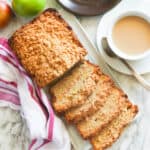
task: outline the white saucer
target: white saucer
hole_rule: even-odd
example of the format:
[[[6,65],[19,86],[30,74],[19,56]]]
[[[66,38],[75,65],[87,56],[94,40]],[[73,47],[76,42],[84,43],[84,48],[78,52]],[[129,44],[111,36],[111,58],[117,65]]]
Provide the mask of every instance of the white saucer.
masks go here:
[[[97,43],[98,49],[102,56],[106,62],[107,63],[113,68],[119,72],[126,74],[132,75],[129,69],[119,60],[118,59],[109,57],[104,51],[101,44],[101,40],[102,38],[107,36],[107,34],[110,22],[112,21],[115,15],[115,14],[129,10],[135,10],[141,12],[146,12],[149,16],[150,18],[150,10],[149,8],[150,4],[150,0],[148,3],[148,0],[141,0],[143,1],[137,0],[123,0],[122,2],[113,9],[106,14],[102,17],[97,30]],[[129,64],[133,66],[138,73],[143,74],[150,73],[150,56],[148,57],[147,57],[138,61],[128,61]]]

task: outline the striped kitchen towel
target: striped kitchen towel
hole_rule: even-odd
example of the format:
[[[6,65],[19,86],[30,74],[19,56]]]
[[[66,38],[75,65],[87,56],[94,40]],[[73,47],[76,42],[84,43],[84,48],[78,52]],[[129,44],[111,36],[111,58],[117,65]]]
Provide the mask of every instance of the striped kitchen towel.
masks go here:
[[[20,110],[22,117],[26,120],[28,127],[30,131],[30,135],[32,140],[30,146],[29,145],[29,150],[45,149],[54,150],[69,150],[70,148],[70,142],[68,134],[61,120],[59,119],[55,116],[49,101],[43,89],[41,89],[34,83],[32,81],[24,69],[21,65],[18,60],[9,47],[6,39],[0,38],[0,107],[7,106],[11,107],[13,109]]]

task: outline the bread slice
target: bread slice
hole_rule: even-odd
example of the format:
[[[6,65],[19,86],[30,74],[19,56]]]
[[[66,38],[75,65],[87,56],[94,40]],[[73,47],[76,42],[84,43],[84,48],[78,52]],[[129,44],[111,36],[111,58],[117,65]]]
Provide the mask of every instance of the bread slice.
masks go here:
[[[90,140],[93,146],[93,149],[96,150],[104,150],[113,144],[119,137],[121,133],[125,127],[126,126],[132,121],[136,114],[137,114],[138,110],[137,106],[133,105],[127,100],[123,102],[125,103],[124,104],[122,110],[118,117],[114,119],[111,123],[95,136],[90,139],[92,140]]]
[[[31,22],[25,25],[18,30],[13,34],[9,40],[9,44],[12,49],[16,54],[24,67],[33,78],[40,87],[43,87],[52,82],[56,80],[81,60],[83,59],[86,54],[86,51],[81,44],[74,33],[72,29],[60,15],[56,10],[49,8]]]
[[[101,74],[103,75],[99,76],[99,80],[96,86],[96,88],[92,93],[87,99],[84,104],[83,104],[78,107],[72,108],[65,113],[65,119],[69,122],[77,123],[78,122],[84,119],[88,116],[91,115],[103,106],[107,99],[107,96],[110,94],[112,85],[113,83],[111,79],[107,75]]]
[[[50,92],[52,96],[52,104],[56,112],[61,113],[59,112],[63,112],[71,108],[72,107],[78,106],[84,103],[87,99],[87,98],[92,92],[96,87],[99,77],[102,73],[98,67],[92,64],[87,61],[83,61],[82,64],[81,64],[72,70],[70,74],[66,76],[50,89]]]
[[[120,111],[121,100],[120,99],[122,95],[122,91],[115,87],[111,89],[111,93],[112,94],[108,95],[106,102],[102,108],[97,111],[97,112],[90,116],[85,119],[87,120],[83,120],[77,124],[77,128],[79,132],[84,139],[91,138],[89,137],[93,136],[109,123],[111,121],[119,115]]]

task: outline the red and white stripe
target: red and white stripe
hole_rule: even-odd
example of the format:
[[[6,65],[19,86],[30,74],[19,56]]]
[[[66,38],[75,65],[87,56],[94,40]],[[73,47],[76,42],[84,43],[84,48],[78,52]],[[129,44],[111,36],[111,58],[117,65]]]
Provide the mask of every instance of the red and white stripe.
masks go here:
[[[29,147],[29,150],[35,150],[39,149],[43,146],[48,143],[52,140],[53,133],[54,115],[52,108],[48,99],[43,90],[41,89],[34,83],[32,81],[24,69],[20,64],[18,60],[9,47],[8,44],[7,40],[1,38],[0,41],[0,61],[5,65],[9,67],[13,70],[13,73],[19,74],[19,78],[17,75],[16,79],[14,76],[14,81],[10,81],[6,80],[0,73],[0,102],[4,102],[12,104],[18,106],[22,109],[24,117],[26,120],[29,128],[31,127],[33,128],[29,131],[31,132],[34,127],[36,128],[36,121],[38,120],[35,120],[35,125],[34,122],[34,118],[29,118],[31,114],[32,115],[31,117],[35,116],[37,114],[32,114],[35,113],[40,114],[39,119],[45,121],[44,123],[42,121],[37,123],[42,125],[37,127],[42,127],[42,129],[36,129],[39,130],[39,134],[35,129],[36,133],[32,135],[38,135],[38,137],[35,137],[32,141]],[[27,94],[30,99],[29,101],[21,96],[21,89],[22,89],[26,90]],[[43,132],[42,134],[43,124],[45,125],[45,127]],[[31,110],[30,108],[35,108],[35,110]],[[19,83],[19,79],[21,79],[21,83]],[[24,104],[28,104],[25,108]],[[2,73],[4,74],[4,70]],[[23,86],[25,87],[20,87]]]

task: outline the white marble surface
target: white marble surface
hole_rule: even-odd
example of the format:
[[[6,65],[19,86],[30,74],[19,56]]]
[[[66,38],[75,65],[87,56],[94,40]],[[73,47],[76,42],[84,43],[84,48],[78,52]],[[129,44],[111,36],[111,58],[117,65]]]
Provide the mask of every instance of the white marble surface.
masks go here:
[[[121,74],[111,69],[112,73],[115,78],[120,84],[121,88],[125,91],[131,100],[133,102],[139,106],[139,113],[137,117],[129,127],[125,131],[121,137],[110,149],[111,150],[150,150],[150,128],[149,130],[150,124],[150,91],[148,91],[141,86],[133,77]],[[96,42],[95,38],[97,26],[100,20],[101,16],[87,17],[80,17],[82,16],[78,17],[78,18],[80,22],[89,35],[89,38],[93,41],[94,45]],[[28,21],[26,20],[25,20],[17,18],[18,19],[13,19],[10,25],[5,29],[0,31],[0,37],[3,36],[8,37],[15,29],[19,27],[23,23]],[[56,2],[55,0],[48,0],[49,6],[53,6],[60,7]],[[144,75],[145,78],[150,81],[150,74],[146,74],[148,75]],[[17,148],[14,148],[10,145],[10,147],[8,146],[7,150],[14,150]],[[7,113],[6,117],[11,115],[11,111],[7,109]],[[148,0],[142,0],[147,2],[147,6],[148,4],[150,7],[150,1]],[[25,150],[24,146],[20,146],[20,150]],[[3,145],[0,139],[0,145],[1,145],[0,150]],[[0,113],[1,112],[5,111],[1,108],[0,109]],[[0,133],[0,138],[1,140],[3,138],[1,134]],[[11,143],[7,142],[7,143],[9,145]],[[9,117],[7,121],[9,122]],[[2,150],[5,150],[3,147]],[[0,131],[2,130],[1,128]]]

